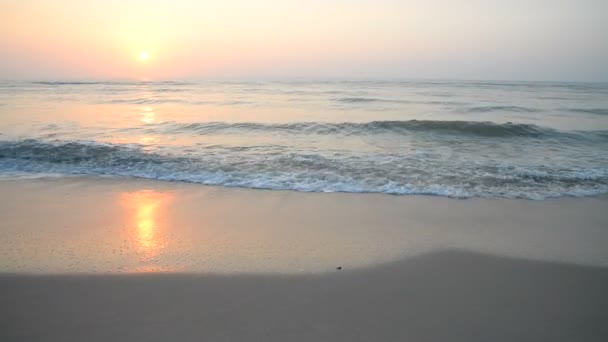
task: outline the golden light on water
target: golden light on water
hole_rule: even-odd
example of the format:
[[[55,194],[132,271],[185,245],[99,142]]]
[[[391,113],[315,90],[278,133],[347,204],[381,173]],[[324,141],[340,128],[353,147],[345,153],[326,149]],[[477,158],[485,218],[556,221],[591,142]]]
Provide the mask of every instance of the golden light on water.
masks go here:
[[[165,229],[165,220],[166,208],[173,198],[172,194],[148,190],[134,192],[122,194],[122,199],[124,206],[129,210],[129,236],[141,256],[142,261],[150,261],[162,251],[166,246],[166,240],[163,234]]]
[[[143,107],[141,113],[141,122],[148,124],[154,123],[155,121],[155,113],[153,108],[149,107]]]

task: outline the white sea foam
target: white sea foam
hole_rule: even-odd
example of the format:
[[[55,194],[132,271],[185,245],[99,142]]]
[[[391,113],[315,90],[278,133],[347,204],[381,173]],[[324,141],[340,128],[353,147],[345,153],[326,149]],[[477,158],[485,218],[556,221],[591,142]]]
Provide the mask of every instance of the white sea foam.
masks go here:
[[[287,154],[267,153],[263,149],[254,151],[218,146],[198,149],[195,153],[186,153],[175,147],[169,154],[149,153],[137,145],[102,144],[93,142],[42,142],[35,139],[15,142],[0,142],[0,171],[5,175],[29,173],[106,175],[136,177],[174,181],[185,181],[210,185],[315,192],[383,193],[399,195],[416,194],[438,195],[458,198],[479,197],[498,197],[539,199],[562,196],[584,196],[608,192],[608,167],[597,167],[530,165],[514,165],[488,157],[481,163],[445,159],[440,155],[428,154],[384,154],[344,152],[327,155],[317,152],[292,151]]]

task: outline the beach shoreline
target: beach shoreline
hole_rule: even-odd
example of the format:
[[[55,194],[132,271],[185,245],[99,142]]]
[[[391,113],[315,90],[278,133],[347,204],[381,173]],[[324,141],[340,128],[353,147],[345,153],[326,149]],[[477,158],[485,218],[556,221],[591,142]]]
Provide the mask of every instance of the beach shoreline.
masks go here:
[[[19,0],[0,3],[0,325],[0,342],[192,341],[219,342],[608,342],[608,76],[607,1],[448,1],[444,0],[372,1],[53,1]]]
[[[433,196],[396,196],[372,194],[306,193],[216,187],[185,183],[99,177],[68,177],[0,181],[4,201],[0,202],[0,251],[0,336],[3,341],[134,341],[201,341],[368,341],[372,340],[457,341],[605,341],[608,331],[603,323],[608,300],[608,253],[605,249],[608,197],[599,197],[544,200],[473,199],[459,200]]]
[[[128,273],[151,272],[244,273],[308,273],[331,272],[335,267],[360,268],[447,249],[457,249],[517,258],[595,266],[608,266],[608,254],[603,247],[608,243],[608,234],[606,230],[608,197],[566,198],[539,201],[498,199],[476,199],[458,200],[434,196],[397,196],[373,194],[308,193],[216,187],[185,183],[123,178],[77,176],[73,177],[0,181],[0,188],[8,200],[1,203],[0,245],[4,254],[0,272],[35,273]]]

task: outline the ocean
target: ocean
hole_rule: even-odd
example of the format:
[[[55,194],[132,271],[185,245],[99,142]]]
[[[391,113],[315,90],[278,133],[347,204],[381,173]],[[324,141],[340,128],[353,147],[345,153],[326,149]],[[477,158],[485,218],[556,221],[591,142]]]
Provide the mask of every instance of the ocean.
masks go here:
[[[313,192],[381,193],[396,195],[436,195],[457,198],[517,198],[538,200],[567,196],[592,196],[608,193],[608,84],[535,82],[370,80],[366,81],[108,81],[58,82],[0,81],[0,178],[91,176],[131,177],[232,187]]]

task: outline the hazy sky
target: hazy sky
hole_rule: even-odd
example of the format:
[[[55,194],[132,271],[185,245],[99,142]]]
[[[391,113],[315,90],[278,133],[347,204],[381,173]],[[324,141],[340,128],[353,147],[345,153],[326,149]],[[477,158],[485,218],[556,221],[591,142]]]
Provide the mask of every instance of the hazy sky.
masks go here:
[[[77,78],[194,78],[202,77],[261,78],[297,77],[310,78],[432,78],[608,81],[608,0],[285,0],[21,0],[0,0],[0,78],[58,79]],[[143,61],[140,56],[146,50],[149,59]]]

